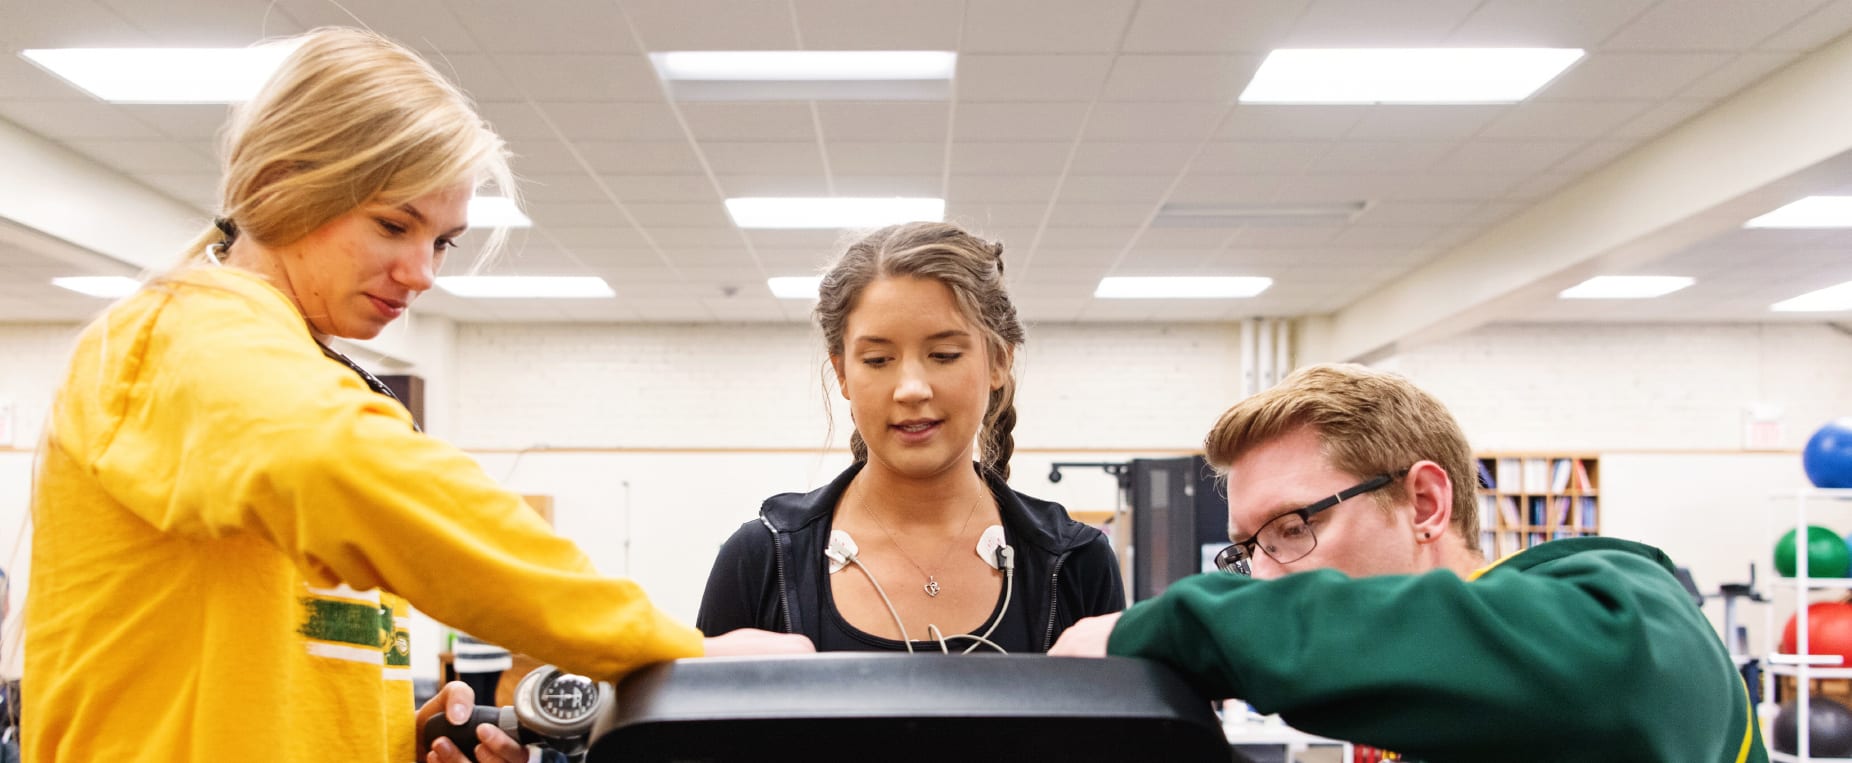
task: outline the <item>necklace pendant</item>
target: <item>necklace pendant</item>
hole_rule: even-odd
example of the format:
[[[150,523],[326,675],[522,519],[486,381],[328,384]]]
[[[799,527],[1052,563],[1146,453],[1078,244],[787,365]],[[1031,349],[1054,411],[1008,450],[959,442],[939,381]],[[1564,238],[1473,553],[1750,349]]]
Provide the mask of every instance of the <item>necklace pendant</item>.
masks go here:
[[[941,589],[934,576],[929,576],[929,581],[922,587],[929,597],[936,597],[939,593]]]

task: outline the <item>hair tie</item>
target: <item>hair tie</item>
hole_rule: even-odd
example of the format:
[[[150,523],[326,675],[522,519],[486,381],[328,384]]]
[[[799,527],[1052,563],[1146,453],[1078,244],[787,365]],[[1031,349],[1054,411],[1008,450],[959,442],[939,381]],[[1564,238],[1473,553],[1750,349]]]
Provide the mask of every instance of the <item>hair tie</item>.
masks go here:
[[[236,240],[238,233],[237,226],[231,219],[217,216],[214,220],[214,226],[222,233],[222,240],[208,247],[208,254],[216,261],[222,260],[229,255],[229,248]]]

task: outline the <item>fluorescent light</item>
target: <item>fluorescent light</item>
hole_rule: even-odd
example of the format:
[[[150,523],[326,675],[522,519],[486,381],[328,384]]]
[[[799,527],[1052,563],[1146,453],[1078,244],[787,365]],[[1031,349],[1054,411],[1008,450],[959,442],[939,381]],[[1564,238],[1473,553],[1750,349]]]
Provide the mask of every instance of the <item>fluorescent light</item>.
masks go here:
[[[120,103],[222,103],[246,101],[255,95],[279,65],[300,44],[297,40],[242,48],[76,48],[23,50],[21,55],[46,70],[105,101]]]
[[[1104,277],[1099,283],[1093,296],[1097,298],[1124,299],[1206,298],[1244,298],[1256,296],[1270,287],[1273,279],[1264,277],[1219,277]]]
[[[783,299],[818,299],[822,276],[798,276],[796,277],[773,277],[767,279],[767,284],[775,297]]]
[[[1811,292],[1771,305],[1772,310],[1782,312],[1831,312],[1852,310],[1852,281],[1843,283]]]
[[[858,81],[881,80],[950,80],[956,68],[956,53],[941,51],[680,51],[649,54],[662,79],[702,81]]]
[[[956,65],[956,53],[935,51],[683,51],[654,53],[649,56],[673,99],[684,101],[768,101],[823,100],[892,101],[948,100]]]
[[[1338,104],[1412,103],[1494,103],[1523,101],[1584,55],[1581,49],[1511,48],[1383,49],[1278,49],[1270,53],[1238,100],[1243,103],[1315,103]]]
[[[742,228],[781,229],[840,229],[873,228],[897,223],[919,221],[942,221],[944,216],[944,200],[936,198],[862,198],[743,197],[726,199],[725,204],[736,225]]]
[[[1788,204],[1775,210],[1752,219],[1744,224],[1744,228],[1841,228],[1852,227],[1852,196],[1810,196]]]
[[[141,287],[142,283],[136,279],[119,276],[85,276],[81,277],[60,277],[51,279],[53,285],[90,296],[111,299],[123,297],[133,293]]]
[[[1633,299],[1656,298],[1685,288],[1695,283],[1695,279],[1688,277],[1666,276],[1597,276],[1559,293],[1559,297],[1565,299]]]
[[[447,292],[462,297],[479,298],[613,298],[616,294],[601,277],[512,276],[453,276],[437,278],[437,286]]]
[[[496,196],[475,196],[469,202],[467,212],[468,226],[474,228],[525,228],[533,226],[531,219],[522,212],[511,198]]]

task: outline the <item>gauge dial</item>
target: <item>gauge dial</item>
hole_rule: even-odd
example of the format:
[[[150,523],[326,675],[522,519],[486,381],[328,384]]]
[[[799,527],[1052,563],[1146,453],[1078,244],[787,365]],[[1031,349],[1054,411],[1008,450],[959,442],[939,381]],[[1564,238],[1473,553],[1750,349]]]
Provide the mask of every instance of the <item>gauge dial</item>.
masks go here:
[[[589,678],[575,674],[555,673],[542,681],[538,688],[537,707],[542,713],[563,724],[575,724],[588,719],[598,708],[599,691],[597,685]]]

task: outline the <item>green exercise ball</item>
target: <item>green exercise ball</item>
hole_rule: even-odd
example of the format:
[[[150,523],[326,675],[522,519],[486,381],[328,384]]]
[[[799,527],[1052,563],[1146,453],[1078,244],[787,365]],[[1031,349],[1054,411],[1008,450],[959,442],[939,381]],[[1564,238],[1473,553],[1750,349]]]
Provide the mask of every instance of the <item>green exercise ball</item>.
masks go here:
[[[1832,530],[1821,526],[1808,526],[1808,571],[1811,578],[1847,577],[1852,570],[1852,552],[1847,541]],[[1796,573],[1795,538],[1796,532],[1791,530],[1780,539],[1775,550],[1775,566],[1782,577],[1793,577]]]

